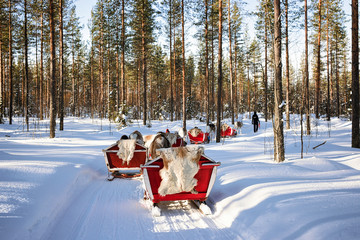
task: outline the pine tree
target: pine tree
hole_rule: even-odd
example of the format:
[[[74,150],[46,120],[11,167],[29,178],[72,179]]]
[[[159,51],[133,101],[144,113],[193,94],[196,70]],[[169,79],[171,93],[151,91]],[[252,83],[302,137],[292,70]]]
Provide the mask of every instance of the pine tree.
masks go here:
[[[282,96],[282,75],[281,52],[281,29],[280,6],[280,0],[274,0],[274,36],[275,44],[274,42],[275,63],[275,67],[274,100],[274,125],[273,129],[274,133],[274,160],[277,162],[283,162],[285,159],[284,141],[283,130],[282,107],[281,107],[283,99]]]
[[[55,137],[56,117],[56,75],[55,70],[56,66],[55,49],[55,27],[54,20],[55,16],[54,11],[54,4],[53,0],[49,0],[49,14],[50,36],[50,138],[54,138]]]
[[[205,72],[206,92],[206,124],[209,125],[210,121],[210,90],[209,71],[209,55],[208,36],[208,11],[208,0],[205,0],[205,38],[204,36],[205,44]]]
[[[359,41],[358,35],[359,37],[358,26],[359,22],[358,17],[358,0],[352,0],[352,148],[360,148],[360,140],[359,117]]]
[[[154,12],[153,5],[152,1],[146,0],[143,1],[137,0],[133,2],[133,10],[132,27],[134,32],[133,43],[134,52],[136,52],[138,59],[138,63],[141,64],[141,72],[142,84],[143,90],[142,90],[143,124],[146,125],[147,123],[147,86],[148,85],[147,80],[147,62],[150,46],[149,46],[153,41],[154,16]]]
[[[308,12],[307,4],[307,0],[303,1],[305,2],[305,74],[305,93],[304,95],[305,99],[304,103],[305,105],[306,123],[307,135],[310,135],[311,128],[310,123],[310,103],[309,84],[309,80],[308,53],[308,20],[307,16]]]
[[[285,50],[286,52],[285,63],[286,71],[285,69],[286,75],[285,73],[286,77],[286,129],[290,129],[290,82],[289,59],[289,47],[288,34],[289,24],[288,17],[289,13],[288,8],[288,0],[285,0]]]
[[[187,130],[186,129],[186,92],[185,71],[185,35],[184,16],[184,0],[182,0],[181,3],[181,15],[182,33],[182,76],[183,94],[182,112],[183,114],[183,129]]]
[[[41,26],[40,49],[40,74],[39,93],[39,105],[40,111],[39,109],[40,120],[43,120],[44,112],[44,94],[44,65],[43,67],[44,59],[44,10],[43,12],[44,6],[44,1],[42,0],[41,3],[41,11],[40,18]]]
[[[28,54],[28,23],[27,19],[28,19],[27,5],[27,0],[25,0],[24,3],[24,48],[25,68],[25,89],[23,89],[25,94],[24,110],[25,120],[27,128],[27,131],[29,131],[29,84],[29,73]]]
[[[3,24],[4,18],[3,14],[0,14],[0,124],[3,124],[4,122],[4,103],[3,105],[4,97],[4,85],[5,79],[3,76],[4,69],[3,64],[3,28],[4,22]],[[1,3],[0,8],[2,8],[5,6],[1,5],[4,3]]]
[[[317,36],[316,55],[317,64],[316,62],[315,84],[315,114],[316,118],[320,117],[319,109],[320,101],[320,90],[321,66],[321,25],[322,17],[321,19],[322,14],[321,10],[322,4],[321,0],[318,0],[318,29]]]
[[[9,52],[8,56],[9,58],[8,62],[9,66],[8,65],[9,71],[9,96],[9,122],[10,126],[12,124],[13,106],[13,58],[12,43],[13,45],[12,36],[12,2],[13,1],[9,0],[8,4],[9,10],[8,26],[9,42],[8,40],[9,44],[8,50]]]
[[[65,86],[64,79],[64,58],[63,53],[64,55],[63,42],[63,0],[59,0],[59,51],[59,100],[59,119],[60,117],[59,129],[60,131],[64,130],[64,84]]]
[[[217,106],[217,116],[216,135],[216,142],[220,142],[221,122],[222,101],[222,79],[223,75],[222,70],[222,0],[219,0],[219,31],[218,36],[219,40],[218,55],[218,79]]]

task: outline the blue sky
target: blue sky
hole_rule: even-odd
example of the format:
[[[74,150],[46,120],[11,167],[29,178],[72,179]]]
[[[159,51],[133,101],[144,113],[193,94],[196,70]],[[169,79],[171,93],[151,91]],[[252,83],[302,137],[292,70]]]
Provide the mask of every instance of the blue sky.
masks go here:
[[[82,33],[84,42],[88,40],[90,35],[89,32],[88,26],[88,22],[91,16],[91,11],[93,6],[95,6],[97,0],[75,0],[76,7],[76,11],[77,15],[80,19],[79,19],[83,26]]]

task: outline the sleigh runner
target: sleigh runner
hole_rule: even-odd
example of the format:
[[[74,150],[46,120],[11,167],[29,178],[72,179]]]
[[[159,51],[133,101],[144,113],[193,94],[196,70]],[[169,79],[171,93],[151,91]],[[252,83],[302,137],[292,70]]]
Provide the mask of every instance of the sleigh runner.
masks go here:
[[[130,146],[130,140],[120,140],[107,148],[102,150],[104,154],[105,161],[108,171],[108,180],[110,181],[114,179],[114,177],[129,177],[138,176],[140,172],[141,168],[140,167],[141,165],[146,163],[147,159],[147,148],[143,145],[137,142],[134,142],[130,149],[118,149],[124,146],[120,143],[129,143]],[[122,154],[127,151],[127,154]],[[138,174],[133,174],[137,172]]]
[[[199,155],[195,161],[193,156],[183,156],[185,151],[191,152],[190,147],[181,147],[168,150],[160,150],[165,152],[159,157],[141,166],[143,176],[145,191],[145,198],[149,199],[153,204],[155,208],[158,202],[166,201],[192,200],[207,214],[211,213],[210,209],[206,206],[204,208],[205,201],[208,197],[214,184],[216,178],[217,168],[221,163],[216,162],[203,154],[203,149],[195,153]],[[181,151],[171,160],[167,159],[169,155],[169,151],[177,152]],[[187,174],[193,175],[181,180],[181,177]],[[174,172],[170,173],[166,173],[169,169]],[[177,177],[170,176],[177,173]],[[170,164],[175,164],[173,168]],[[194,167],[189,168],[190,164]],[[184,161],[188,158],[188,162]],[[170,182],[175,179],[175,182]]]

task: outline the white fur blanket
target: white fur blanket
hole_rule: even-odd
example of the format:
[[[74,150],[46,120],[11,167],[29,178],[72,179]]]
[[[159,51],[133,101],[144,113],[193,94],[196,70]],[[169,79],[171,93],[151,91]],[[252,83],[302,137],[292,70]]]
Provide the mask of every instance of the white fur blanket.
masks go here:
[[[229,125],[225,123],[221,126],[221,129],[224,133],[229,127]]]
[[[204,151],[204,147],[192,146],[188,146],[184,147],[162,149],[158,150],[160,156],[163,160],[164,166],[159,172],[160,176],[162,180],[159,187],[158,192],[161,196],[183,192],[183,191],[187,192],[198,193],[193,189],[197,184],[197,179],[193,178],[199,170],[199,161]]]
[[[118,147],[119,149],[117,153],[118,157],[123,160],[123,165],[125,161],[126,161],[128,165],[130,161],[133,157],[133,156],[135,149],[136,143],[136,139],[127,139],[123,140],[119,140],[118,143]]]
[[[202,132],[201,129],[197,128],[192,128],[194,129],[189,130],[189,133],[194,137],[196,137]]]

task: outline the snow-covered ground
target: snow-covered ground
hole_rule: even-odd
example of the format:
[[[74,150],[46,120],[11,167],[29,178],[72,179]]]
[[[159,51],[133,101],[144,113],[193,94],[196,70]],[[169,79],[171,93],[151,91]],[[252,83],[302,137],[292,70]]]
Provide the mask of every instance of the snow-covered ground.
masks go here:
[[[360,150],[351,148],[351,122],[333,118],[330,125],[325,121],[320,120],[313,123],[312,135],[304,138],[304,159],[300,158],[301,145],[298,118],[292,117],[292,130],[285,130],[286,162],[280,163],[273,162],[273,136],[271,122],[266,123],[261,118],[261,129],[254,135],[250,119],[244,119],[244,126],[241,134],[222,143],[212,143],[205,145],[205,154],[214,160],[221,162],[215,184],[207,202],[212,211],[212,215],[202,215],[193,204],[186,201],[161,203],[162,216],[152,217],[148,204],[143,199],[144,192],[141,177],[133,179],[116,179],[111,182],[107,181],[107,171],[102,150],[114,143],[123,135],[138,130],[144,135],[168,130],[177,131],[182,122],[152,121],[152,128],[143,127],[140,121],[136,121],[130,126],[120,131],[106,120],[67,118],[65,122],[65,131],[57,131],[54,139],[49,139],[48,122],[32,120],[28,133],[21,118],[15,119],[13,125],[0,125],[0,239],[127,239],[247,239],[360,239]],[[192,120],[187,122],[188,129],[195,126],[205,130],[205,124]],[[325,141],[323,145],[312,149]]]

